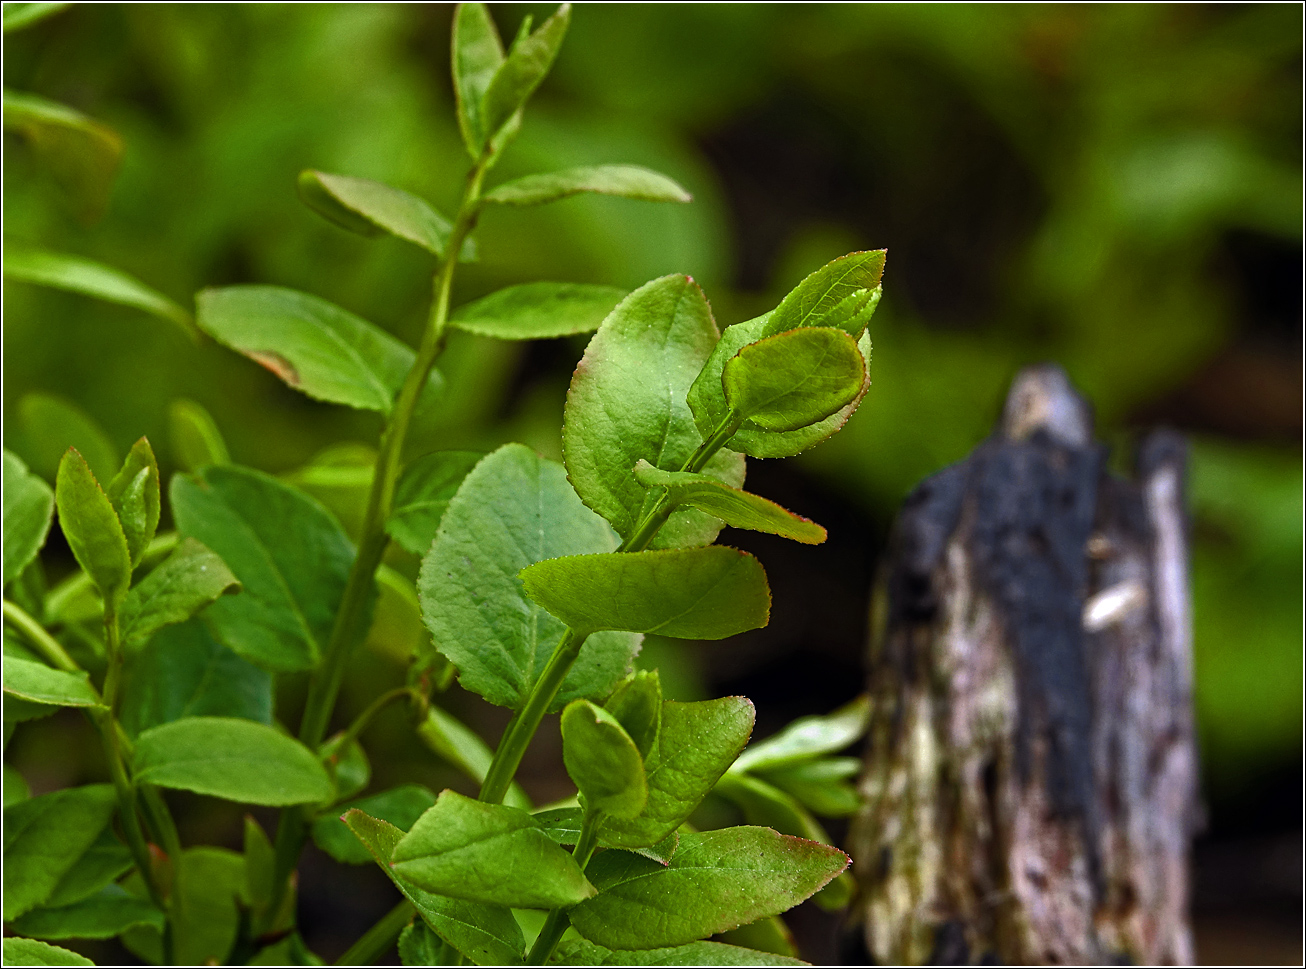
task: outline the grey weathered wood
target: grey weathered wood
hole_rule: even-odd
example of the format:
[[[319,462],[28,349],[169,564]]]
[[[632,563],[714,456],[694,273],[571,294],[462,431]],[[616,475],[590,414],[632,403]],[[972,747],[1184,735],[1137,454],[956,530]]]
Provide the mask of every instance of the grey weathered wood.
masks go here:
[[[1189,963],[1193,957],[1187,913],[1189,852],[1196,774],[1191,705],[1191,646],[1183,501],[1183,440],[1159,431],[1140,447],[1136,482],[1106,472],[1104,448],[1093,443],[1091,410],[1056,367],[1027,368],[1014,381],[999,429],[966,460],[924,481],[905,502],[876,591],[869,666],[873,714],[861,786],[867,802],[849,834],[868,950],[881,963]]]

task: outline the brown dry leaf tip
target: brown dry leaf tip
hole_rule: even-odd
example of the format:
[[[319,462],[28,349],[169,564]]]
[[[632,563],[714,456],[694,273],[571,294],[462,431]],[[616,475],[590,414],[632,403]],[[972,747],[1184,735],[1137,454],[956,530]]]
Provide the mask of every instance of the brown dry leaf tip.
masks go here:
[[[294,365],[281,354],[274,351],[250,351],[249,357],[276,375],[292,387],[299,387],[301,383],[300,375]]]

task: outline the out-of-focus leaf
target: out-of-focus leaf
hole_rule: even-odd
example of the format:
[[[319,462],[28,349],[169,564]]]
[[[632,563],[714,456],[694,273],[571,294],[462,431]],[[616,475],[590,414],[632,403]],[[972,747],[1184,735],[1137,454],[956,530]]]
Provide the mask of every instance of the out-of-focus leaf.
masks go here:
[[[3,765],[3,806],[6,807],[28,799],[30,795],[30,788],[21,773],[11,765],[7,763]],[[6,717],[5,728],[5,739],[7,744],[14,721]]]
[[[3,4],[3,32],[6,34],[24,29],[66,9],[73,4],[65,2],[8,2]]]
[[[561,942],[550,964],[568,966],[805,966],[810,964],[797,959],[736,945],[709,941],[699,941],[680,946],[632,950],[612,950],[581,938],[568,938]]]
[[[220,965],[225,963],[237,937],[239,918],[237,900],[244,882],[244,860],[240,854],[221,848],[200,847],[186,849],[178,863],[171,914],[175,962],[182,965]],[[151,928],[144,933],[154,934]]]
[[[550,559],[524,569],[521,574],[526,594],[576,631],[619,629],[691,639],[720,639],[767,625],[771,599],[764,572],[756,557],[721,545],[699,548],[568,556]]]
[[[376,447],[358,442],[345,441],[329,445],[318,452],[304,465],[278,477],[322,502],[340,522],[351,539],[356,541],[360,535],[364,524],[377,454]]]
[[[6,239],[3,252],[4,274],[6,278],[69,291],[138,309],[178,326],[192,340],[198,339],[199,332],[189,312],[175,302],[122,271],[85,258],[51,251]],[[8,111],[8,94],[6,94],[6,126]]]
[[[114,834],[112,825],[107,825],[91,845],[62,876],[55,888],[42,904],[48,907],[61,907],[69,905],[91,896],[129,870],[134,864],[130,850]]]
[[[460,684],[498,705],[516,707],[523,702],[563,634],[566,627],[526,597],[518,572],[544,559],[580,553],[610,551],[618,544],[610,528],[579,501],[559,464],[545,460],[523,445],[509,444],[486,457],[468,475],[444,515],[435,542],[424,559],[418,585],[424,617],[436,646],[459,670]],[[626,672],[639,640],[629,633],[609,632],[589,637],[553,704],[555,711],[573,699],[605,695]]]
[[[3,939],[3,965],[24,966],[92,966],[96,964],[79,954],[63,948],[39,941],[18,937],[8,937]]]
[[[51,523],[54,504],[54,493],[43,480],[28,470],[27,466],[14,454],[6,448],[3,453],[3,582],[5,586],[17,578],[33,560],[43,545]]]
[[[614,817],[631,818],[639,814],[648,798],[643,759],[634,742],[612,714],[588,701],[576,699],[564,709],[561,719],[564,763],[588,810]]]
[[[172,402],[168,409],[168,433],[174,461],[183,471],[193,472],[211,464],[229,464],[231,460],[226,444],[212,416],[197,402],[182,398]]]
[[[118,453],[96,421],[78,407],[63,398],[41,393],[31,393],[20,399],[18,407],[21,432],[19,452],[31,469],[48,481],[54,481],[60,461],[69,446],[75,447],[84,457],[98,480],[109,481],[120,467]]]
[[[88,707],[99,706],[103,703],[99,694],[89,682],[88,674],[68,672],[54,669],[44,664],[6,655],[3,660],[3,693],[33,702],[58,706]]]
[[[468,474],[484,456],[483,452],[465,451],[439,451],[417,458],[405,467],[396,487],[391,515],[386,524],[387,531],[402,547],[416,555],[423,556],[429,551],[449,503]]]
[[[4,807],[3,842],[3,918],[7,922],[42,904],[54,891],[63,877],[92,845],[108,823],[115,804],[115,795],[112,785],[99,784],[61,790]]]
[[[84,458],[73,448],[69,448],[59,465],[55,493],[61,528],[78,563],[99,589],[106,602],[119,603],[128,591],[132,569],[128,545],[115,510]]]
[[[450,317],[450,326],[469,332],[509,340],[545,339],[593,331],[626,295],[626,291],[610,286],[574,283],[535,282],[505,288],[458,308]]]
[[[781,432],[797,430],[823,420],[851,402],[859,393],[866,377],[865,364],[853,338],[841,330],[821,327],[810,327],[780,333],[744,347],[725,365],[722,377],[726,403],[734,415],[766,430]]]
[[[635,744],[642,757],[647,758],[653,750],[659,733],[663,700],[660,678],[657,671],[638,670],[619,684],[602,706],[614,716]]]
[[[483,783],[494,754],[479,735],[440,707],[431,704],[426,720],[417,727],[417,736],[432,751],[479,784]],[[518,784],[513,782],[503,802],[510,806],[525,809],[531,808],[530,802]]]
[[[411,349],[383,330],[336,305],[306,293],[281,287],[248,285],[205,289],[197,297],[197,325],[220,343],[264,366],[288,385],[315,399],[387,413],[416,356]],[[436,393],[442,379],[433,371],[425,393]]]
[[[724,943],[792,958],[797,956],[798,952],[794,937],[782,918],[777,915],[724,932],[718,936]]]
[[[317,846],[341,863],[368,865],[373,859],[369,851],[339,818],[350,810],[359,810],[373,818],[384,820],[406,833],[424,812],[436,803],[436,796],[428,789],[419,785],[407,784],[332,809],[312,823],[312,836]]]
[[[730,526],[766,532],[808,544],[821,544],[828,534],[824,528],[761,497],[729,486],[711,476],[686,472],[669,472],[659,470],[642,459],[635,466],[635,477],[648,488],[667,488],[670,499],[677,504],[688,504],[720,519]]]
[[[321,744],[318,750],[319,757],[323,762],[333,783],[334,791],[331,800],[332,804],[354,796],[366,788],[371,780],[371,765],[363,746],[355,739],[351,741],[341,750],[344,733],[338,733]]]
[[[801,718],[795,721],[778,734],[752,746],[741,755],[735,765],[735,770],[757,772],[786,767],[826,754],[833,753],[850,745],[863,735],[870,717],[870,698],[863,695],[828,715]]]
[[[429,635],[422,621],[417,593],[412,581],[389,566],[381,565],[376,574],[377,602],[366,642],[367,647],[402,664],[408,663],[416,653],[430,654]]]
[[[41,162],[64,191],[72,198],[83,217],[93,219],[101,214],[107,202],[123,150],[122,140],[112,129],[65,105],[31,94],[15,92],[7,89],[3,93],[4,128],[24,135]]]
[[[854,814],[860,805],[860,797],[850,780],[860,771],[861,762],[855,757],[824,757],[768,771],[761,774],[765,780],[791,795],[815,813],[830,817],[842,817]]]
[[[35,938],[57,940],[78,938],[95,939],[112,938],[133,927],[149,925],[161,931],[165,921],[163,913],[148,900],[136,897],[117,885],[110,884],[88,897],[65,906],[36,908],[14,921],[13,930]]]
[[[489,82],[481,102],[480,121],[484,139],[493,139],[524,105],[549,71],[566,32],[571,12],[570,3],[564,3],[539,29],[529,35],[518,38]]]
[[[194,538],[184,538],[164,562],[130,590],[121,607],[120,618],[121,635],[124,648],[137,650],[143,647],[158,630],[166,626],[185,622],[222,595],[239,591],[239,582],[217,555]]]
[[[182,789],[241,803],[278,806],[326,801],[333,793],[333,784],[315,755],[297,741],[265,725],[246,720],[220,717],[188,717],[145,730],[136,740],[134,763],[137,780],[163,787]]]
[[[681,469],[703,440],[684,397],[717,342],[717,329],[707,302],[698,286],[688,276],[674,275],[654,280],[632,293],[603,321],[575,372],[567,398],[563,434],[564,454],[570,480],[585,503],[607,519],[623,537],[629,537],[657,499],[634,477],[634,466],[642,459],[659,468]],[[675,512],[654,537],[652,547],[709,545],[720,531],[721,521],[691,507]],[[744,458],[724,450],[703,471],[735,488],[744,484]]]
[[[581,193],[594,193],[655,202],[690,202],[693,198],[684,188],[667,176],[643,167],[631,165],[603,165],[578,167],[550,173],[525,176],[501,185],[483,196],[486,202],[519,206],[543,204]]]

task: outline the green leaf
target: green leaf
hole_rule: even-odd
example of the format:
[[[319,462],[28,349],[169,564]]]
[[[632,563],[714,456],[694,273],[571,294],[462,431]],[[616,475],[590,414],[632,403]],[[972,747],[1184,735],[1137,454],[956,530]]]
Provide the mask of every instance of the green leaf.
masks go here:
[[[313,822],[311,833],[316,845],[339,862],[351,864],[367,864],[373,860],[369,851],[339,818],[351,810],[359,810],[373,818],[387,821],[406,833],[422,814],[436,803],[436,796],[424,786],[407,784],[333,809],[329,814],[320,817]]]
[[[371,780],[371,765],[363,748],[357,740],[351,740],[342,752],[340,746],[345,736],[342,731],[318,746],[318,755],[332,780],[334,791],[329,803],[334,804],[357,794],[366,788]]]
[[[590,897],[594,891],[569,853],[554,843],[528,813],[514,808],[476,801],[446,790],[393,849],[392,866],[398,875],[427,891],[487,904],[526,908],[552,908],[569,906]]]
[[[483,783],[494,754],[477,733],[438,706],[430,705],[427,717],[417,728],[418,738],[432,751],[479,784]],[[514,781],[504,801],[510,806],[526,809],[530,807],[530,801]]]
[[[485,5],[481,3],[463,3],[458,6],[454,19],[452,45],[452,72],[457,103],[458,120],[463,140],[473,160],[478,160],[486,144],[488,132],[482,118],[482,102],[494,76],[504,61],[504,52],[498,32]]]
[[[675,946],[780,913],[806,899],[847,867],[849,858],[837,849],[755,827],[738,827],[695,834],[682,834],[678,850],[667,867],[628,852],[610,851],[595,856],[586,870],[600,893],[570,910],[571,923],[583,937],[606,947],[627,949]]]
[[[677,504],[688,504],[724,521],[728,526],[766,532],[808,544],[819,544],[825,541],[827,534],[824,528],[768,500],[736,488],[732,488],[711,476],[686,472],[669,472],[659,470],[642,459],[635,465],[635,475],[642,485],[652,488],[666,488],[672,501]]]
[[[45,943],[23,938],[13,937],[3,939],[3,963],[7,966],[89,966],[96,965],[92,961],[72,951]]]
[[[115,510],[127,542],[133,569],[139,564],[157,529],[160,516],[160,489],[158,465],[147,439],[142,436],[131,448],[121,468],[104,490]]]
[[[585,503],[607,519],[623,537],[629,537],[657,500],[634,476],[633,467],[642,458],[656,467],[682,468],[704,438],[694,423],[685,396],[699,370],[709,358],[719,336],[707,302],[698,286],[688,276],[674,275],[654,280],[632,293],[604,320],[575,371],[567,398],[563,434],[564,454],[570,480]],[[710,544],[721,529],[721,521],[693,508],[676,511],[653,539],[654,548]],[[745,460],[737,454],[722,450],[703,470],[730,486],[742,486]]]
[[[55,497],[49,486],[39,477],[28,470],[26,464],[6,448],[3,453],[3,584],[8,587],[36,557],[45,540],[51,523]]]
[[[614,716],[635,744],[642,758],[647,758],[653,750],[659,731],[663,701],[660,679],[657,671],[638,670],[622,681],[604,703],[604,709]]]
[[[400,664],[409,664],[416,656],[420,662],[435,657],[442,668],[448,668],[447,661],[430,647],[430,638],[422,622],[419,602],[413,581],[383,563],[376,572],[377,600],[370,629],[365,644],[368,649],[388,657]],[[419,667],[415,665],[409,668],[410,676],[418,672]],[[436,682],[439,676],[432,676],[431,681]]]
[[[784,332],[746,346],[725,365],[722,376],[726,403],[736,417],[769,431],[793,431],[816,423],[837,412],[856,398],[866,378],[865,364],[853,337],[839,329],[810,327]]]
[[[383,231],[415,244],[437,256],[442,255],[452,229],[451,223],[422,198],[384,183],[363,178],[306,170],[297,177],[300,197],[313,210],[338,226],[366,236],[374,236]],[[469,240],[464,243],[461,259],[468,261],[475,259],[475,247]]]
[[[611,713],[585,700],[575,700],[564,709],[561,719],[564,765],[579,791],[587,810],[618,818],[633,818],[640,813],[646,802],[648,794],[642,755],[634,742]]]
[[[443,940],[430,929],[423,920],[418,919],[407,926],[400,933],[397,946],[401,964],[405,966],[433,966],[442,964],[443,954]],[[367,860],[372,860],[369,854]]]
[[[161,931],[165,922],[163,913],[150,902],[132,895],[117,885],[107,885],[97,893],[67,906],[38,908],[25,914],[14,922],[13,930],[36,938],[58,940],[75,938],[98,939],[112,938],[135,926],[150,925]]]
[[[18,405],[22,447],[18,449],[33,471],[50,481],[55,479],[59,463],[70,445],[75,447],[87,461],[97,480],[110,480],[120,466],[116,450],[96,422],[80,408],[61,398],[33,392],[22,397]]]
[[[132,651],[141,649],[158,630],[168,625],[183,623],[224,594],[239,592],[239,582],[219,557],[197,540],[187,537],[181,541],[167,559],[129,591],[119,614],[123,647]]]
[[[646,168],[632,165],[602,165],[577,167],[550,173],[529,175],[498,186],[483,197],[486,202],[519,206],[543,204],[581,193],[594,193],[655,202],[690,202],[693,196],[671,178]]]
[[[128,591],[132,569],[128,545],[114,508],[83,457],[76,449],[70,447],[59,465],[55,493],[61,528],[78,563],[100,591],[105,601],[117,605]]]
[[[572,628],[581,631],[620,629],[688,639],[720,639],[767,625],[771,597],[761,564],[748,553],[722,546],[713,547],[569,556],[546,560],[521,571],[526,594]]]
[[[829,817],[844,817],[855,813],[862,802],[856,789],[849,779],[856,776],[862,764],[856,757],[833,758],[822,758],[768,771],[763,776],[766,781],[785,791],[814,812]]]
[[[8,34],[29,27],[71,6],[71,3],[61,2],[6,2],[3,6],[3,33]]]
[[[832,841],[824,828],[789,795],[758,779],[744,773],[731,771],[722,777],[715,788],[716,793],[732,801],[742,809],[748,823],[772,828],[782,833],[828,845]]]
[[[279,475],[279,479],[314,497],[330,510],[353,541],[360,537],[365,521],[377,454],[375,447],[359,442],[339,442],[323,448],[298,469]]]
[[[275,876],[275,851],[266,833],[256,819],[247,813],[244,820],[243,852],[244,868],[244,880],[240,896],[243,904],[252,909],[262,910],[270,903],[273,892]]]
[[[211,464],[229,464],[231,460],[226,444],[214,420],[207,410],[195,401],[182,398],[173,401],[168,407],[168,431],[174,462],[184,471],[193,472]]]
[[[549,71],[568,27],[571,11],[570,4],[565,3],[537,30],[528,36],[519,37],[503,62],[495,72],[486,89],[480,104],[480,124],[484,139],[491,141],[524,105]]]
[[[244,861],[241,855],[225,849],[209,847],[185,849],[178,863],[170,914],[173,928],[174,959],[178,965],[224,965],[236,941],[240,917],[236,902],[245,880]]]
[[[291,932],[291,934],[277,942],[263,948],[246,964],[250,965],[283,966],[321,966],[326,964],[323,960],[308,949],[298,932]]]
[[[548,836],[558,844],[570,846],[578,843],[584,820],[584,812],[579,806],[538,811],[532,815],[543,828]],[[631,849],[637,853],[665,865],[674,854],[678,845],[679,833],[674,831],[661,841],[651,846]]]
[[[645,759],[649,790],[648,801],[640,816],[630,821],[608,820],[601,833],[601,843],[609,846],[633,849],[655,845],[674,833],[716,784],[744,747],[752,730],[755,713],[753,704],[744,697],[727,697],[688,703],[669,701],[663,703],[660,728],[656,749]]]
[[[137,737],[134,759],[137,780],[168,788],[182,789],[241,803],[278,806],[325,801],[332,796],[333,786],[323,766],[307,747],[269,726],[240,719],[216,717],[189,717],[148,729]]]
[[[63,290],[134,308],[176,325],[192,340],[197,339],[199,332],[189,312],[173,301],[125,272],[85,258],[51,251],[6,239],[4,243],[4,274],[6,278]],[[6,94],[6,115],[10,95]]]
[[[123,689],[119,719],[129,736],[159,725],[189,717],[210,716],[241,718],[265,724],[272,724],[273,678],[265,671],[248,662],[215,639],[205,622],[198,618],[160,630],[139,653],[130,658]]]
[[[4,807],[3,840],[3,919],[10,921],[44,902],[56,888],[63,877],[94,842],[111,818],[116,796],[111,784],[97,784],[61,790]]]
[[[197,295],[197,324],[220,343],[264,366],[290,386],[315,399],[388,414],[395,397],[416,357],[411,349],[380,328],[331,303],[311,295],[282,287],[249,285],[204,289]],[[437,392],[441,380],[434,370],[426,392]]]
[[[3,660],[3,693],[37,703],[57,706],[94,707],[103,705],[100,695],[90,683],[86,672],[76,673],[53,669],[43,663],[31,661],[6,655]]]
[[[3,93],[4,129],[19,132],[26,139],[42,165],[64,192],[70,196],[82,217],[91,221],[103,213],[123,151],[122,139],[110,128],[65,105],[31,94],[14,92],[7,89]]]
[[[740,756],[734,770],[752,772],[767,771],[789,766],[840,750],[851,744],[863,735],[870,718],[870,698],[863,695],[828,715],[807,717],[795,721],[778,734],[752,746]]]
[[[458,667],[461,685],[502,706],[520,707],[559,641],[566,627],[526,597],[518,572],[534,563],[559,556],[613,550],[618,542],[604,521],[584,507],[568,483],[563,468],[521,445],[509,444],[486,457],[470,473],[448,507],[431,550],[424,559],[418,585],[424,616],[437,648]],[[588,638],[551,708],[557,711],[573,699],[605,695],[626,672],[639,640],[627,633],[604,633]]]
[[[549,964],[573,966],[805,966],[810,964],[800,960],[768,952],[718,942],[700,941],[674,947],[631,950],[612,950],[581,938],[563,939]]]
[[[509,340],[543,339],[594,331],[626,295],[627,291],[609,286],[574,283],[535,282],[505,288],[458,308],[450,317],[450,326],[469,332]]]
[[[426,892],[396,872],[391,863],[395,847],[404,836],[404,832],[389,823],[372,818],[360,811],[350,810],[341,818],[367,848],[377,862],[401,891],[414,905],[427,924],[451,945],[478,965],[520,965],[523,961],[525,943],[520,926],[507,908],[476,903]]]
[[[857,326],[849,314],[852,305],[846,301],[862,291],[871,291],[880,286],[887,250],[874,250],[849,253],[834,260],[810,274],[791,292],[771,314],[763,336],[769,336],[800,327],[842,326],[855,338],[866,323]]]
[[[775,954],[784,957],[797,957],[797,947],[792,933],[780,916],[772,916],[719,934],[719,938],[728,944]]]
[[[11,765],[6,763],[3,767],[3,806],[7,807],[28,799],[31,795],[29,786],[19,771]],[[6,746],[10,737],[14,721],[6,717],[5,726],[5,740]]]
[[[439,451],[417,458],[405,467],[396,487],[390,519],[386,522],[386,530],[401,547],[419,557],[429,551],[449,503],[470,471],[484,456],[484,452],[462,451]]]
[[[96,839],[63,875],[54,889],[42,904],[47,907],[54,908],[68,906],[91,896],[129,870],[134,864],[130,851],[115,835],[110,824],[104,828]]]
[[[234,466],[211,466],[192,476],[174,476],[170,490],[172,509],[180,534],[197,539],[219,556],[243,586],[240,595],[221,598],[206,609],[205,617],[220,640],[248,660],[277,673],[314,668],[329,637],[355,552],[339,524],[317,501],[263,473]]]
[[[690,389],[687,398],[699,428],[705,435],[713,433],[724,421],[728,413],[722,381],[724,367],[744,347],[766,337],[770,318],[769,314],[727,328]],[[727,444],[729,449],[760,458],[788,457],[799,453],[824,441],[840,430],[857,407],[870,385],[869,369],[859,395],[841,409],[815,424],[797,430],[780,432],[744,425]],[[857,345],[861,356],[869,364],[871,352],[869,332],[862,334]]]

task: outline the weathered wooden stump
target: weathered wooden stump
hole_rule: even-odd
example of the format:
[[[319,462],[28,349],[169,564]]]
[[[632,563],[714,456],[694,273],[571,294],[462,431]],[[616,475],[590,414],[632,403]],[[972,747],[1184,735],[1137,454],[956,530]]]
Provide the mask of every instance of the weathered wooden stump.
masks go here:
[[[850,832],[867,948],[880,963],[1190,963],[1193,955],[1187,913],[1189,844],[1195,810],[1196,765],[1191,704],[1191,640],[1183,495],[1184,445],[1176,435],[1158,431],[1142,442],[1132,483],[1105,471],[1105,448],[1092,440],[1092,412],[1058,367],[1042,366],[1024,370],[1013,384],[999,429],[966,460],[924,481],[905,502],[875,594],[869,685],[874,707],[861,786],[868,802]]]

